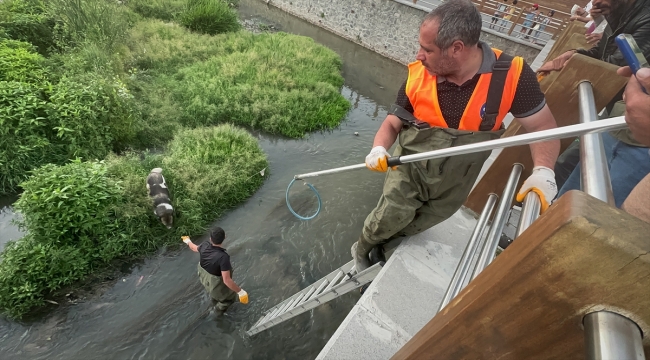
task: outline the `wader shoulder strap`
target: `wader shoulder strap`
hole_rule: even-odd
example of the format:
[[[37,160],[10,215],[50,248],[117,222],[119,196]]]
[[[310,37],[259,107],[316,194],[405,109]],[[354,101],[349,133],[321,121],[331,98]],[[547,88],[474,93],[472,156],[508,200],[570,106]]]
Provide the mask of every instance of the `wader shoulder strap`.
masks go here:
[[[426,122],[422,121],[418,119],[411,113],[402,107],[393,103],[390,108],[388,113],[396,116],[401,120],[404,125],[413,126],[419,129],[430,128],[430,125]]]
[[[513,57],[504,53],[502,53],[493,66],[492,75],[488,90],[485,110],[479,130],[482,131],[491,131],[495,125],[499,112],[504,89],[507,76],[510,69]]]

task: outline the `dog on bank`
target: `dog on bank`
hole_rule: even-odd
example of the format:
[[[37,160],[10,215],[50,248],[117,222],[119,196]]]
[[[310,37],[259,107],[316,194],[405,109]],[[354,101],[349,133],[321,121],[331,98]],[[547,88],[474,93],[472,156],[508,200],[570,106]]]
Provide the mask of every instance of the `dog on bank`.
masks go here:
[[[162,174],[162,168],[154,168],[147,177],[146,186],[150,196],[153,200],[154,214],[159,217],[162,223],[169,229],[172,227],[174,210],[171,204],[169,193],[165,180]]]

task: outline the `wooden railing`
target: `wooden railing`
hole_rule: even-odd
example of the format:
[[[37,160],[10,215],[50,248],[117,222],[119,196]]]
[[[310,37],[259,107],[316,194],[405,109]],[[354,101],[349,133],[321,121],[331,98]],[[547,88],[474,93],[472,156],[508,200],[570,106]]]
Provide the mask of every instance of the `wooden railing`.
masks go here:
[[[621,314],[637,323],[642,331],[646,355],[650,352],[648,329],[650,322],[650,236],[650,224],[579,191],[570,191],[562,197],[503,252],[451,302],[394,355],[392,359],[494,359],[509,360],[532,359],[586,359],[588,344],[582,324],[587,315],[605,311]],[[614,359],[635,359],[639,357],[622,356]]]
[[[547,17],[551,9],[541,6],[537,9],[545,14],[540,17],[535,16],[531,26],[524,26],[526,19],[526,15],[530,13],[533,3],[525,1],[518,1],[517,5],[512,5],[512,1],[484,0],[473,0],[481,13],[490,16],[488,27],[493,28],[497,28],[492,23],[496,12],[502,17],[495,22],[506,25],[500,27],[496,30],[511,36],[516,36],[520,34],[525,38],[535,43],[544,43],[550,39],[556,39],[566,27],[571,15],[555,9],[552,17]],[[549,22],[547,25],[539,22],[545,18],[549,18]],[[515,8],[514,12],[503,12],[503,5],[506,5],[506,11]],[[533,28],[538,22],[540,26],[539,31]],[[512,16],[508,21],[503,18],[507,15]],[[501,6],[502,10],[498,10]]]

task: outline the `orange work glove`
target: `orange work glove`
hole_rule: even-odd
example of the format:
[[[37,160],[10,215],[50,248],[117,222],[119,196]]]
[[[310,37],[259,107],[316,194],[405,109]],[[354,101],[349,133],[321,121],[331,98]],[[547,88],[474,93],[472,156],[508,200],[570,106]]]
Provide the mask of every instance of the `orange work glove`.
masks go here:
[[[385,172],[388,170],[388,166],[387,162],[390,155],[383,146],[377,146],[372,148],[371,152],[366,156],[365,163],[367,168],[371,170],[381,172]],[[397,167],[393,167],[393,171],[394,169]]]
[[[237,294],[238,294],[240,303],[245,304],[247,304],[249,301],[248,294],[245,290],[241,289]]]

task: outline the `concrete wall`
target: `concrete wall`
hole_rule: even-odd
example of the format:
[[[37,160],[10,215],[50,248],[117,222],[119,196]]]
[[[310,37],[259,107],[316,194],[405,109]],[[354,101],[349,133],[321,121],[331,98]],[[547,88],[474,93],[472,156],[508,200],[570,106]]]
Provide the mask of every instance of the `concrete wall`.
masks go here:
[[[418,46],[418,32],[419,26],[428,9],[412,4],[408,6],[393,0],[269,0],[270,4],[372,50],[382,55],[395,60],[404,64],[414,61]],[[499,48],[513,55],[523,56],[530,64],[542,48],[495,32],[485,28],[480,38],[491,46]]]

